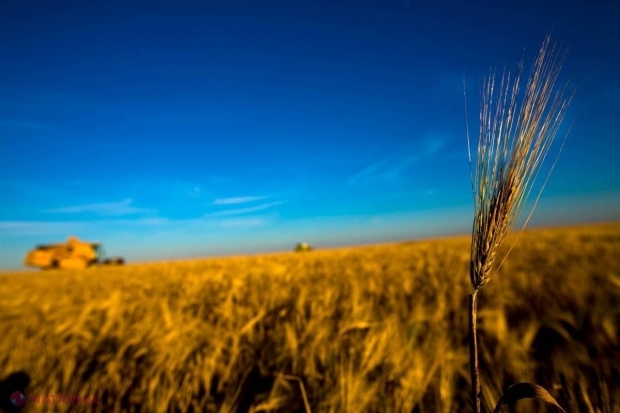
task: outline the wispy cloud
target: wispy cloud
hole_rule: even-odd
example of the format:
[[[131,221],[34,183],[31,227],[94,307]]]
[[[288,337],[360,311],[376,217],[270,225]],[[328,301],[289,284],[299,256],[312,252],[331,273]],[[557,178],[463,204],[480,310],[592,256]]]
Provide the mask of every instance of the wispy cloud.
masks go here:
[[[36,236],[62,234],[70,234],[82,230],[87,227],[88,222],[70,221],[59,222],[49,221],[0,221],[0,236]]]
[[[106,216],[114,216],[140,214],[148,214],[156,212],[152,209],[140,208],[132,206],[133,199],[129,198],[122,201],[105,203],[95,203],[71,206],[59,208],[43,210],[42,212],[53,213],[70,214],[89,213]]]
[[[447,141],[445,138],[433,136],[424,138],[415,144],[414,149],[414,153],[407,156],[392,156],[384,158],[351,176],[348,182],[351,187],[363,181],[395,182],[408,168],[421,161],[437,155],[445,145]]]
[[[195,198],[200,196],[201,190],[202,190],[200,186],[194,186],[188,193],[188,195]]]
[[[227,216],[242,215],[259,211],[267,209],[274,206],[284,203],[281,201],[276,202],[264,203],[256,206],[243,208],[232,209],[214,212],[212,213],[206,214],[202,217],[218,217]]]
[[[267,198],[264,196],[245,196],[243,197],[239,197],[221,198],[214,200],[210,205],[232,205],[236,204],[249,203]]]
[[[354,185],[365,178],[369,176],[374,175],[385,165],[393,158],[391,157],[387,157],[377,162],[376,162],[369,166],[354,174],[349,180],[349,185]]]
[[[60,241],[71,235],[75,235],[85,239],[115,236],[121,231],[126,235],[158,235],[175,233],[179,235],[197,233],[201,233],[218,228],[241,229],[269,225],[275,218],[271,216],[252,216],[250,217],[208,217],[181,219],[155,218],[113,219],[74,221],[0,221],[0,238],[27,237],[52,237]]]

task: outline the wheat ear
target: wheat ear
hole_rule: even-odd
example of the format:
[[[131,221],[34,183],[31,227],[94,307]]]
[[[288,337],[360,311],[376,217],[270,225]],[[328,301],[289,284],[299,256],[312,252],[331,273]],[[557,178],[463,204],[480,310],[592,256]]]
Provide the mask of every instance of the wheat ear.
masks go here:
[[[477,413],[481,412],[481,389],[479,381],[476,321],[478,291],[493,277],[492,269],[502,242],[518,221],[542,165],[559,129],[577,87],[567,94],[570,80],[555,92],[555,86],[566,54],[556,42],[551,43],[551,36],[547,36],[534,63],[522,97],[520,95],[520,82],[523,71],[523,59],[513,80],[510,73],[504,70],[498,88],[493,69],[484,80],[481,89],[480,123],[475,170],[472,174],[469,131],[467,135],[474,206],[470,267],[470,277],[473,291],[469,298],[470,365],[472,378],[473,407]],[[541,188],[534,205],[523,227],[527,224],[542,192]]]

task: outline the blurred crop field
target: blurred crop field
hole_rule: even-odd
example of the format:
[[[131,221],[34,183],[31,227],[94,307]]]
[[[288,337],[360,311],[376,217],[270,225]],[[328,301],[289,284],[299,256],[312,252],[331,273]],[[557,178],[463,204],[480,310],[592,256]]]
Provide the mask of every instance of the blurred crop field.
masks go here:
[[[103,404],[26,404],[24,411],[103,411],[306,412],[459,412],[471,411],[468,338],[469,236],[443,239],[309,252],[145,264],[71,271],[53,271],[0,275],[0,376],[22,371],[31,379],[25,395],[95,395]],[[620,412],[620,223],[525,231],[492,282],[479,294],[479,324],[482,390],[486,411],[492,411],[502,392],[511,384],[527,381],[543,385],[568,412]],[[554,411],[550,405],[526,399],[502,411],[535,412]],[[504,244],[504,254],[514,240],[514,233]]]

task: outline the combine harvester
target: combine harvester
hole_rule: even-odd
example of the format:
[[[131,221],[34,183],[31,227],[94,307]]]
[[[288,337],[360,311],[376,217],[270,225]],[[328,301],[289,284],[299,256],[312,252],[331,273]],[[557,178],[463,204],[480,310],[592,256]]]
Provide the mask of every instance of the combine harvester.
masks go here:
[[[306,252],[313,251],[313,247],[308,244],[308,243],[303,242],[301,243],[297,243],[295,248],[295,252]]]
[[[69,238],[67,243],[57,244],[39,245],[35,249],[28,252],[24,260],[24,266],[46,269],[83,269],[91,266],[106,265],[123,265],[125,260],[121,257],[116,257],[103,259],[103,251],[101,244],[81,241],[73,236]]]

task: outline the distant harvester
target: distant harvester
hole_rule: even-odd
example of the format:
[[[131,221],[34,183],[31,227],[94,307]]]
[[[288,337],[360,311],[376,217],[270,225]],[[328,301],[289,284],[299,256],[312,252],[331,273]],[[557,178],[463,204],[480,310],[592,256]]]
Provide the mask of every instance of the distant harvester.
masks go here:
[[[82,269],[94,265],[120,265],[124,264],[124,258],[118,257],[103,259],[101,244],[97,243],[80,241],[77,237],[70,236],[67,243],[40,245],[28,252],[24,260],[24,265],[44,269]]]
[[[305,243],[297,243],[296,247],[295,248],[295,252],[299,252],[312,251],[313,249],[309,244],[304,242]]]

